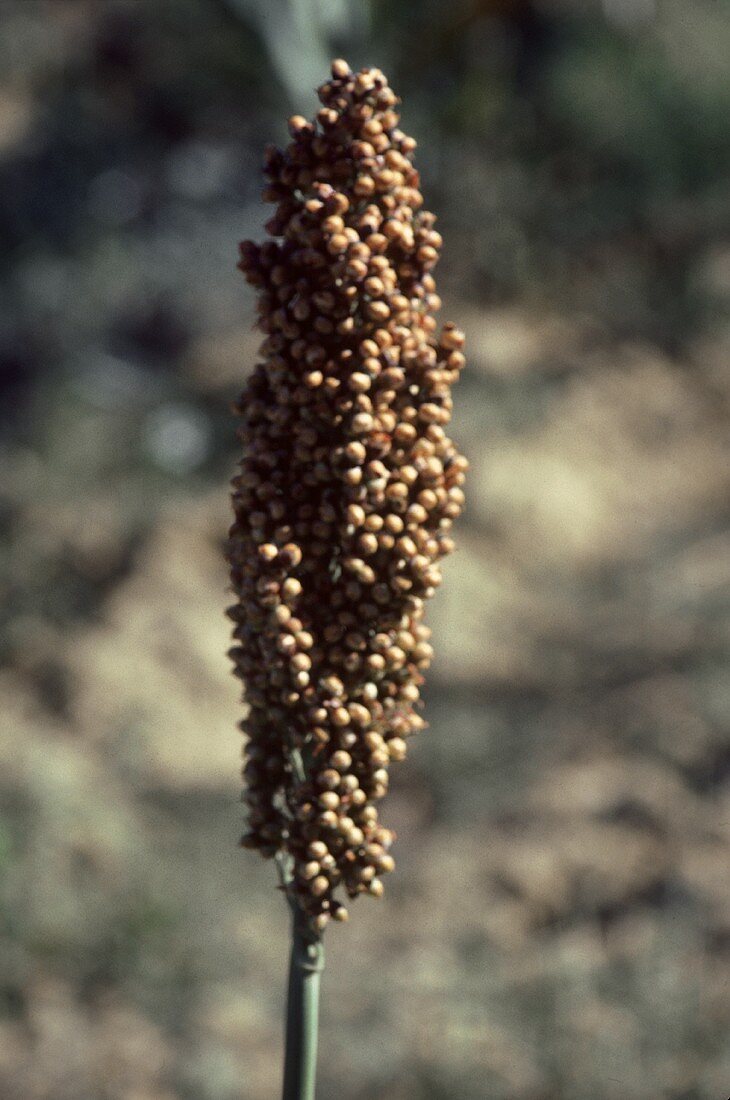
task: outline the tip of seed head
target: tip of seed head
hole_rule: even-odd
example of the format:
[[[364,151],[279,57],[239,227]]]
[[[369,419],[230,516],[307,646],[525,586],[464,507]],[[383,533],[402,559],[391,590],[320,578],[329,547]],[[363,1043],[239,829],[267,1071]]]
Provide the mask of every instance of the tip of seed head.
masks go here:
[[[292,115],[288,121],[288,126],[290,134],[294,137],[298,136],[301,133],[312,128],[307,119],[300,115]]]
[[[331,70],[333,78],[338,79],[345,79],[351,75],[351,70],[349,64],[343,58],[333,59],[331,66]]]

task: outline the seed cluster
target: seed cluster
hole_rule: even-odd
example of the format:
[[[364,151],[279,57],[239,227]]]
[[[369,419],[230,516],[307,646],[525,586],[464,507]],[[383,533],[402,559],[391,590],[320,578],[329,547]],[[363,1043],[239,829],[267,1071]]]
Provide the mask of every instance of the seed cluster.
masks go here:
[[[450,323],[438,330],[433,314],[440,306],[432,273],[441,243],[433,215],[424,211],[412,157],[416,142],[399,130],[398,100],[377,68],[354,73],[339,59],[319,93],[322,104],[314,123],[293,116],[287,148],[266,150],[264,199],[277,205],[264,243],[242,242],[240,267],[258,291],[259,325],[266,335],[257,364],[238,404],[243,458],[232,484],[235,518],[227,548],[236,603],[228,612],[235,624],[232,657],[250,709],[242,727],[248,736],[244,774],[250,827],[242,843],[267,855],[291,858],[290,893],[316,931],[348,914],[334,893],[381,895],[381,875],[393,869],[392,832],[379,824],[377,804],[387,792],[389,763],[405,759],[408,737],[425,726],[418,712],[420,685],[432,654],[423,604],[440,583],[438,560],[453,549],[451,526],[461,510],[466,462],[445,432],[452,406],[450,391],[464,363],[462,334]]]

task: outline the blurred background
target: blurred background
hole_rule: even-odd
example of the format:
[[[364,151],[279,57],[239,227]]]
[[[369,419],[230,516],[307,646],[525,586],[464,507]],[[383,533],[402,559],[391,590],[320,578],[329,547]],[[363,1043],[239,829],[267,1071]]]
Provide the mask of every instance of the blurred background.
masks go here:
[[[4,0],[0,2],[0,368],[2,616],[0,1094],[4,1100],[265,1100],[279,1094],[288,921],[271,866],[236,847],[241,824],[237,687],[227,664],[225,539],[236,450],[229,404],[254,362],[253,298],[235,267],[239,239],[262,234],[259,167],[265,142],[285,140],[287,115],[312,112],[332,55],[384,68],[403,99],[403,127],[418,139],[423,188],[446,240],[440,275],[445,315],[467,331],[470,362],[456,395],[454,434],[473,464],[459,547],[430,613],[437,656],[427,687],[429,729],[394,776],[384,819],[398,831],[397,868],[382,902],[359,901],[349,925],[328,933],[319,1097],[328,1100],[724,1100],[730,1090],[730,874],[730,463],[729,10],[717,0],[372,0]]]

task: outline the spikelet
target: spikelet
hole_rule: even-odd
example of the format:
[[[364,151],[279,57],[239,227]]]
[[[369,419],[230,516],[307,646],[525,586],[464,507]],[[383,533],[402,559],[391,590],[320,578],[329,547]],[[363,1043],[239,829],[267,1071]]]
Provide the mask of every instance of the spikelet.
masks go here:
[[[289,122],[291,140],[285,150],[266,150],[264,199],[277,205],[264,243],[242,242],[240,267],[258,292],[258,324],[266,335],[257,364],[237,406],[243,455],[233,486],[234,521],[227,550],[235,596],[233,661],[250,710],[242,726],[248,736],[244,774],[249,830],[241,843],[287,860],[291,869],[290,897],[304,910],[313,931],[348,915],[335,893],[382,895],[381,875],[393,869],[392,832],[380,825],[377,805],[388,790],[389,765],[406,757],[407,739],[425,725],[418,711],[420,686],[432,652],[423,618],[425,601],[440,583],[439,560],[454,548],[450,530],[462,507],[466,462],[446,433],[452,407],[451,388],[464,364],[463,335],[450,323],[438,330],[434,315],[440,304],[432,274],[441,244],[433,215],[423,210],[418,174],[411,162],[416,143],[399,129],[398,100],[377,68],[354,73],[339,59],[319,93],[322,105],[313,124],[296,115]]]

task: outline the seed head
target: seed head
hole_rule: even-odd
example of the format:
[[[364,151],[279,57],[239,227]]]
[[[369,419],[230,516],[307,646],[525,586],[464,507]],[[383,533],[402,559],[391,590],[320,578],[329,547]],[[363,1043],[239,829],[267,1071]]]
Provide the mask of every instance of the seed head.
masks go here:
[[[421,729],[419,688],[432,654],[423,606],[440,583],[439,560],[454,548],[450,530],[462,507],[466,462],[446,434],[452,408],[451,389],[464,363],[463,336],[451,323],[438,330],[434,315],[440,306],[432,273],[442,244],[431,214],[425,211],[413,158],[415,142],[400,130],[396,97],[378,68],[353,74],[345,61],[335,60],[331,78],[318,90],[322,106],[313,124],[298,115],[289,119],[290,144],[266,150],[264,200],[276,203],[266,242],[242,242],[239,267],[258,292],[258,324],[264,335],[259,360],[237,405],[243,454],[231,491],[234,513],[227,552],[235,598],[232,659],[248,703],[245,779],[250,818],[244,844],[270,856],[288,856],[294,871],[287,889],[316,933],[348,913],[334,893],[382,895],[381,875],[393,870],[392,833],[380,825],[377,803],[387,793],[390,762],[405,759],[408,738]]]

